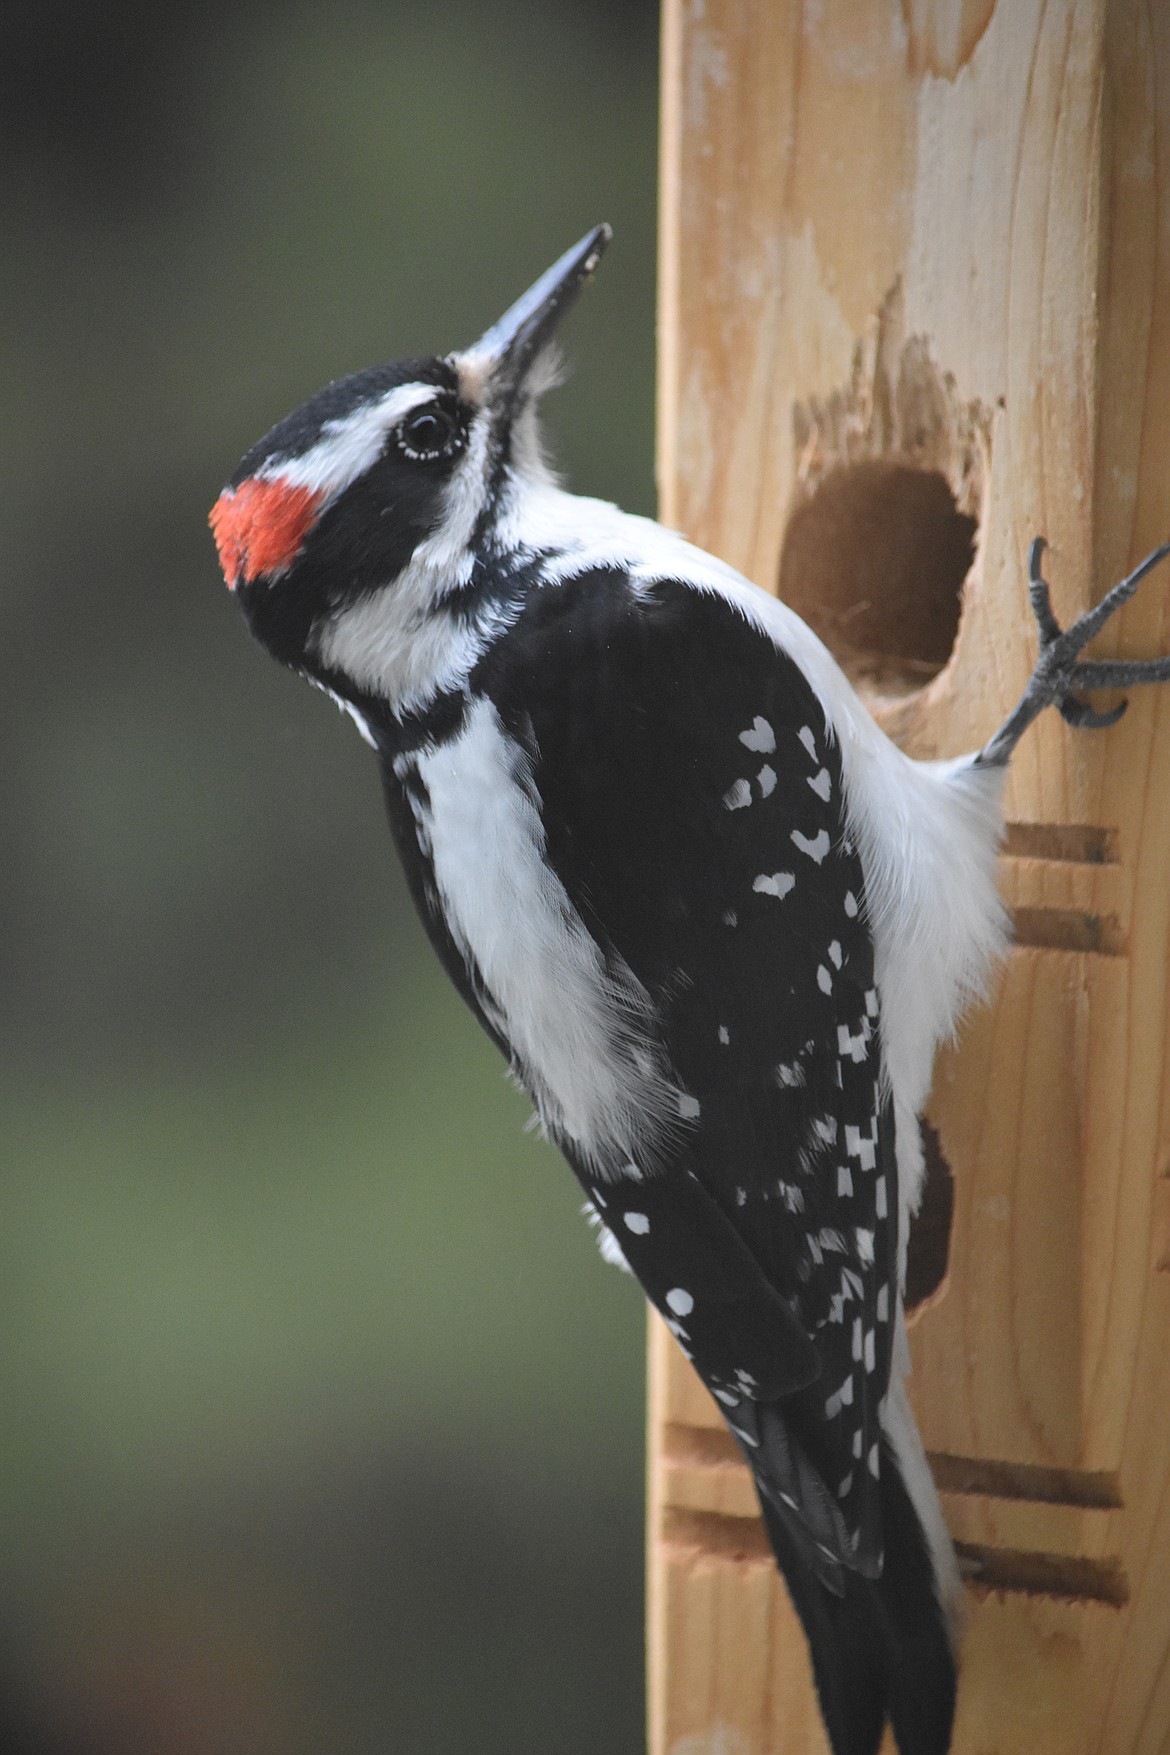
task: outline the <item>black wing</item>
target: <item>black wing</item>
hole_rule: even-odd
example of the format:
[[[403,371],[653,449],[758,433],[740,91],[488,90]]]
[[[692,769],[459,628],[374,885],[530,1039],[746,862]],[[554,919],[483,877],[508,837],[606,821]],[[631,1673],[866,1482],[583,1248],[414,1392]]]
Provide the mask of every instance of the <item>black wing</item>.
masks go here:
[[[869,1574],[881,1567],[879,1410],[888,1382],[895,1303],[897,1194],[892,1121],[882,1095],[878,1008],[861,864],[845,821],[840,760],[817,698],[797,666],[725,599],[676,582],[633,589],[623,573],[596,571],[532,594],[519,625],[480,663],[471,687],[488,695],[531,761],[551,863],[603,952],[629,966],[653,1000],[665,1046],[692,1112],[663,1173],[602,1184],[579,1164],[573,1166],[634,1271],[714,1394],[772,1504],[795,1512],[821,1552]]]

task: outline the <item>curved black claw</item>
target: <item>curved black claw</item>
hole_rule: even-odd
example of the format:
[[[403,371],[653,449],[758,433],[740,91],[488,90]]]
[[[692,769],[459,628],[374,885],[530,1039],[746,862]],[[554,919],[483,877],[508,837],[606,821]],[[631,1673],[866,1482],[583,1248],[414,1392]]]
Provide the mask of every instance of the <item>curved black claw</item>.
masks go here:
[[[1059,636],[1062,631],[1051,607],[1050,587],[1042,574],[1043,557],[1048,545],[1044,537],[1038,534],[1030,544],[1028,568],[1030,604],[1038,627],[1041,650]]]
[[[1100,713],[1076,696],[1068,695],[1059,704],[1059,710],[1063,719],[1072,727],[1080,729],[1105,729],[1117,723],[1124,716],[1129,702],[1123,699],[1114,709]]]

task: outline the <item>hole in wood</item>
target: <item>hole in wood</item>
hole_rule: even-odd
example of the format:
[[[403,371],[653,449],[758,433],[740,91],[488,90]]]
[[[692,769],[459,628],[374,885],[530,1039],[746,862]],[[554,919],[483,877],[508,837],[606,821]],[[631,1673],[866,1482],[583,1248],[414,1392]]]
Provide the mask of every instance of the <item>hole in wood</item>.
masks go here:
[[[912,1221],[908,1242],[905,1301],[907,1315],[924,1308],[940,1294],[947,1275],[954,1208],[954,1176],[943,1154],[938,1133],[927,1121],[921,1121],[925,1162],[925,1178],[922,1198],[918,1213]]]
[[[780,560],[779,595],[814,628],[852,677],[882,694],[903,696],[921,688],[947,664],[957,632],[963,584],[975,556],[977,520],[961,512],[943,474],[885,459],[867,459],[833,467],[790,518]]]

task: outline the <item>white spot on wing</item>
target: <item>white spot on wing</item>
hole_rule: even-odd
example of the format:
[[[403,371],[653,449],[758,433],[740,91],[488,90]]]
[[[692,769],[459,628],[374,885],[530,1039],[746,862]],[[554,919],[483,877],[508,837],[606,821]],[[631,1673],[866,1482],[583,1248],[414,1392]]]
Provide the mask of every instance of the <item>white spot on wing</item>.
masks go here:
[[[762,800],[768,798],[775,789],[777,782],[777,777],[774,769],[770,765],[766,764],[758,771],[757,780]]]
[[[757,714],[751,728],[739,734],[739,741],[753,753],[770,754],[776,749],[776,741],[774,731],[770,723]]]
[[[823,827],[812,839],[808,838],[800,830],[792,830],[791,839],[796,847],[819,865],[826,857],[830,849],[830,838],[827,831]]]
[[[589,1200],[582,1209],[591,1226],[596,1228],[598,1247],[603,1259],[610,1265],[615,1266],[627,1272],[631,1271],[619,1244],[610,1229],[600,1217],[593,1202]]]
[[[677,1316],[685,1317],[694,1309],[694,1300],[691,1294],[684,1289],[676,1287],[668,1291],[665,1300],[668,1306]]]
[[[822,768],[817,775],[808,778],[807,784],[824,802],[828,802],[831,794],[831,777],[827,769]]]
[[[863,1136],[856,1126],[847,1125],[845,1129],[845,1147],[848,1155],[858,1158],[862,1168],[867,1171],[876,1168],[876,1122],[873,1122],[869,1136]]]
[[[825,1416],[829,1419],[834,1418],[840,1411],[843,1406],[852,1405],[854,1398],[854,1384],[852,1374],[842,1382],[838,1390],[825,1400]]]
[[[815,737],[810,727],[804,725],[798,734],[800,740],[810,757],[815,759],[817,752]]]
[[[841,1056],[849,1058],[856,1063],[860,1063],[867,1058],[867,1046],[868,1038],[864,1030],[853,1036],[846,1025],[838,1025],[838,1051]]]
[[[827,995],[832,993],[832,978],[828,969],[823,964],[818,966],[817,973],[817,983],[822,992]]]
[[[782,900],[795,886],[795,874],[784,872],[778,872],[773,874],[760,874],[753,881],[753,892],[769,895]]]
[[[731,812],[751,805],[752,797],[751,786],[748,780],[741,778],[736,780],[724,795],[722,800],[724,807]]]
[[[646,1235],[650,1229],[650,1224],[647,1215],[637,1212],[628,1212],[623,1215],[623,1222],[630,1231],[637,1235]]]

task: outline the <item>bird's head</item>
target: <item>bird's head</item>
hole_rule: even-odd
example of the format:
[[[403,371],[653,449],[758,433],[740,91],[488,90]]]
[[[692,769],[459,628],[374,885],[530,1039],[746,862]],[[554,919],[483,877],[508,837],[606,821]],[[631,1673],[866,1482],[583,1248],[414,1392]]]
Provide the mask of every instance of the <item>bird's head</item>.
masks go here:
[[[535,403],[551,380],[552,338],[559,321],[591,274],[612,234],[600,225],[562,256],[470,349],[444,356],[377,366],[333,382],[283,420],[247,452],[211,511],[210,521],[227,585],[235,593],[256,636],[278,659],[332,688],[409,696],[420,658],[418,637],[445,599],[469,585],[476,554],[490,544],[516,488],[543,477]]]

